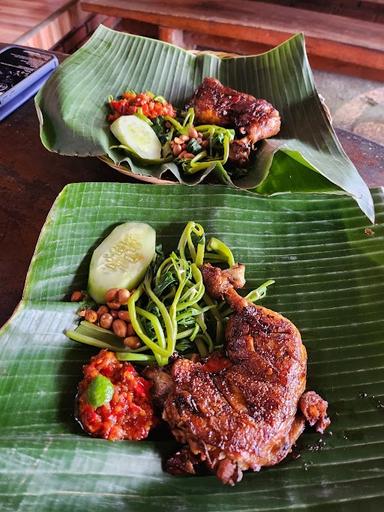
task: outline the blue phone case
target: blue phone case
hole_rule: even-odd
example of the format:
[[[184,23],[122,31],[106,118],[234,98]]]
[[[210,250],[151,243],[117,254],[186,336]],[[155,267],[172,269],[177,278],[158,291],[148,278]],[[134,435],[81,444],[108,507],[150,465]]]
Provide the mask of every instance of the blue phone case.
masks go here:
[[[44,83],[59,64],[56,56],[52,56],[52,58],[2,95],[0,97],[0,122],[29,99],[41,88]],[[20,48],[28,51],[30,49],[28,48],[16,45],[9,45],[0,51],[0,54],[10,48]],[[31,51],[39,53],[50,53],[38,49],[30,48]]]

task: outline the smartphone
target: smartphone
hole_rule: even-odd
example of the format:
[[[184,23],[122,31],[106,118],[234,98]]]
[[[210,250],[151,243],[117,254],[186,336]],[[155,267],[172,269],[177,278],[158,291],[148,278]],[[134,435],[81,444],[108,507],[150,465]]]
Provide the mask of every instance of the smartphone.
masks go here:
[[[58,60],[54,55],[47,51],[29,48],[14,45],[7,47],[0,51],[0,121],[6,117],[36,93],[58,65]]]

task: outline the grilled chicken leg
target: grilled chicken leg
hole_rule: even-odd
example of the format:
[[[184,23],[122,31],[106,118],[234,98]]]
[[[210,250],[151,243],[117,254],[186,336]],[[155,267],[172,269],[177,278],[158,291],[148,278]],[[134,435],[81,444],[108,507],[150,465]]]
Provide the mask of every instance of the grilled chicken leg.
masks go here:
[[[242,478],[242,472],[249,469],[257,471],[262,467],[276,464],[286,457],[304,428],[306,418],[321,431],[327,427],[329,420],[326,415],[327,403],[314,392],[305,393],[307,357],[298,329],[287,319],[275,312],[249,302],[238,294],[234,288],[244,286],[244,267],[240,264],[226,271],[208,264],[201,266],[207,292],[214,298],[225,298],[234,312],[226,326],[226,355],[216,352],[198,363],[180,358],[173,363],[170,372],[168,394],[162,388],[163,404],[163,417],[169,424],[176,439],[187,446],[168,461],[168,470],[173,473],[194,473],[197,465],[202,462],[224,483],[233,485]]]
[[[263,99],[257,99],[253,96],[222,85],[220,81],[211,77],[206,77],[196,90],[188,105],[194,108],[197,120],[202,123],[216,124],[222,126],[233,126],[243,137],[232,142],[230,150],[230,159],[238,165],[243,166],[247,164],[251,149],[257,141],[276,135],[280,129],[281,121],[279,113],[270,103]]]

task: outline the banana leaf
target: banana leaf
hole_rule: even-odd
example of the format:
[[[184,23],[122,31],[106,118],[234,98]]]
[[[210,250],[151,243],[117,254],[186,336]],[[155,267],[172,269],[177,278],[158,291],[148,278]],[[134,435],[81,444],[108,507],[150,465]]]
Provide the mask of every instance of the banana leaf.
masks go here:
[[[23,298],[14,315],[0,333],[0,507],[2,511],[77,512],[122,510],[132,512],[207,511],[235,512],[288,510],[337,511],[381,510],[384,497],[384,191],[373,190],[379,224],[369,226],[352,199],[346,196],[299,194],[282,195],[272,199],[222,186],[179,187],[101,183],[81,183],[67,186],[58,197],[42,230],[26,281]],[[88,437],[74,420],[74,400],[82,366],[95,351],[67,339],[63,331],[74,324],[77,305],[68,301],[71,290],[86,288],[88,267],[92,250],[118,223],[136,219],[150,223],[167,250],[173,249],[186,222],[192,219],[203,224],[208,234],[218,236],[232,248],[236,259],[245,263],[248,289],[269,278],[277,280],[262,303],[288,316],[300,329],[309,354],[308,388],[315,389],[329,401],[332,424],[329,432],[321,436],[309,428],[300,438],[295,457],[289,457],[277,466],[249,474],[234,488],[223,486],[214,476],[174,477],[162,471],[162,460],[175,449],[174,441],[159,435],[142,442],[111,442]]]
[[[210,53],[195,54],[163,42],[119,32],[100,26],[88,42],[61,65],[36,96],[36,106],[40,121],[41,140],[47,149],[67,155],[84,156],[106,156],[111,163],[119,164],[137,175],[155,178],[172,178],[182,183],[190,185],[198,184],[212,172],[215,179],[231,186],[251,190],[262,195],[272,195],[287,192],[345,193],[353,197],[370,220],[375,220],[372,199],[368,188],[341,147],[317,93],[306,54],[303,34],[297,35],[278,47],[259,56],[222,58]],[[182,107],[205,76],[216,76],[226,85],[268,100],[280,110],[283,126],[277,137],[263,142],[245,177],[232,178],[228,175],[211,169],[201,174],[182,176],[174,163],[151,166],[140,165],[116,148],[116,140],[109,130],[107,96],[117,97],[129,88],[138,91],[150,90],[162,95],[178,107]]]

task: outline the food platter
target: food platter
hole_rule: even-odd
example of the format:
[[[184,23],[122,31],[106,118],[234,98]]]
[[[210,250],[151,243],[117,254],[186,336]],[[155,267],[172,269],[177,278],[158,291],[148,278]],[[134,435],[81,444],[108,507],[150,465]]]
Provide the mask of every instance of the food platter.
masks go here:
[[[100,157],[115,169],[129,173],[138,179],[152,182],[175,181],[192,186],[207,181],[221,181],[230,186],[268,196],[288,192],[345,193],[354,198],[368,218],[374,219],[372,200],[368,188],[343,150],[333,129],[327,113],[317,92],[305,50],[304,36],[300,33],[272,50],[257,56],[227,57],[204,52],[195,54],[163,42],[119,32],[100,26],[85,45],[65,60],[40,91],[35,101],[40,123],[41,141],[48,150],[77,157],[92,156]],[[111,96],[117,99],[125,90],[133,88],[137,92],[151,91],[161,96],[178,108],[182,107],[206,77],[216,77],[226,86],[268,101],[281,113],[282,128],[277,136],[263,141],[258,148],[256,158],[248,167],[245,175],[234,176],[215,174],[214,169],[184,175],[177,166],[166,163],[145,166],[119,150],[109,128],[107,98]]]
[[[99,511],[117,509],[133,511],[150,510],[264,511],[273,510],[346,510],[377,509],[383,501],[384,439],[383,395],[384,333],[383,315],[384,269],[384,197],[382,189],[372,190],[376,208],[377,225],[370,225],[353,200],[347,196],[295,194],[266,198],[220,186],[178,187],[101,183],[68,185],[57,199],[43,228],[28,274],[22,302],[12,318],[1,331],[0,383],[2,476],[0,487],[2,510],[79,511],[92,508]],[[262,304],[286,315],[300,328],[309,356],[309,385],[321,393],[330,403],[331,433],[322,435],[309,431],[302,436],[296,454],[276,467],[245,475],[244,480],[234,488],[225,487],[212,476],[174,477],[162,472],[162,459],[175,447],[172,440],[160,436],[141,442],[110,442],[87,437],[74,420],[73,402],[82,366],[93,352],[67,339],[63,333],[75,320],[75,306],[67,300],[71,290],[85,288],[92,249],[119,223],[134,219],[147,222],[156,228],[159,240],[169,249],[174,246],[186,222],[192,219],[202,224],[208,233],[219,237],[231,246],[237,259],[245,263],[249,289],[270,277],[276,281]]]

